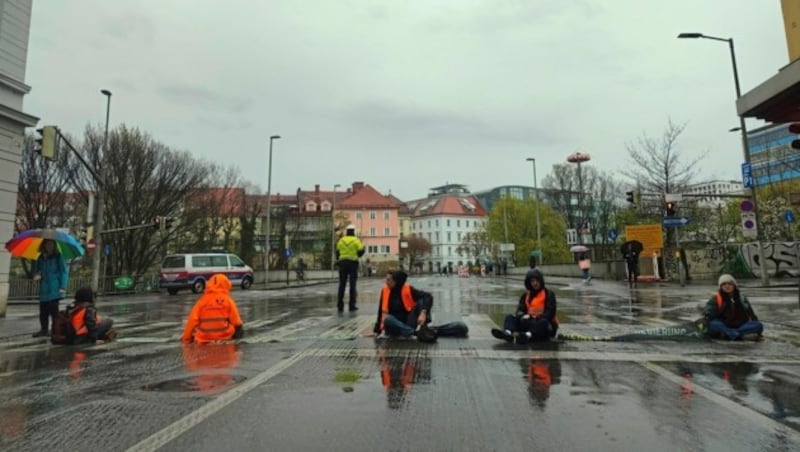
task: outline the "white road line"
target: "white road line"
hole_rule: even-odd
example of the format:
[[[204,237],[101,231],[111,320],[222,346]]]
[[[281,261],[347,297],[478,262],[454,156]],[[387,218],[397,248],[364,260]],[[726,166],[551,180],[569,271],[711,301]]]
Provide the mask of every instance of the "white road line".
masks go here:
[[[737,403],[706,388],[696,384],[692,384],[691,388],[693,392],[725,408],[734,413],[740,414],[764,429],[776,431],[781,435],[785,436],[793,442],[800,442],[800,432],[796,431],[765,415],[742,404]],[[674,383],[680,385],[684,383],[684,377],[677,375],[658,365],[650,362],[640,363],[645,368]]]
[[[154,451],[162,447],[232,403],[309,355],[307,351],[302,351],[258,374],[254,377],[229,390],[192,412],[127,449],[128,452]]]

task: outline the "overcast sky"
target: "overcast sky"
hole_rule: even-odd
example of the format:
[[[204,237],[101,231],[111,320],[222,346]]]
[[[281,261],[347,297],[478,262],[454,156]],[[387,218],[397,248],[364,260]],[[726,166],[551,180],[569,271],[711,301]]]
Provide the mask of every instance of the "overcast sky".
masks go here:
[[[239,167],[243,177],[266,191],[269,135],[282,135],[273,148],[272,193],[363,182],[407,200],[426,196],[428,188],[449,182],[465,184],[474,192],[506,184],[533,185],[530,157],[536,158],[539,181],[574,151],[588,152],[595,167],[610,172],[628,162],[625,146],[644,133],[657,138],[669,119],[689,123],[678,145],[687,158],[708,149],[701,173],[704,178],[740,179],[742,152],[739,134],[727,132],[738,123],[730,56],[726,42],[675,39],[680,31],[734,38],[742,88],[745,93],[789,63],[779,0],[568,0],[266,1],[244,0],[79,0],[34,0],[26,81],[33,89],[25,100],[25,111],[78,136],[88,122],[102,124],[106,110],[101,88],[112,90],[111,123],[140,127],[168,146]]]

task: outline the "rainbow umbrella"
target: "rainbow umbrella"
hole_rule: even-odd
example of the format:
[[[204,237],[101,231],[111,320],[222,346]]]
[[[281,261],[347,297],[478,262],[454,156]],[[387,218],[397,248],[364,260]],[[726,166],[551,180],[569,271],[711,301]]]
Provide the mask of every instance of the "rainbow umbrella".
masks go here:
[[[32,260],[37,259],[40,253],[40,247],[43,241],[47,239],[54,240],[57,248],[61,255],[68,261],[81,256],[85,255],[85,251],[76,238],[68,233],[60,230],[52,229],[38,229],[30,229],[20,233],[14,237],[5,244],[5,248],[14,256]]]

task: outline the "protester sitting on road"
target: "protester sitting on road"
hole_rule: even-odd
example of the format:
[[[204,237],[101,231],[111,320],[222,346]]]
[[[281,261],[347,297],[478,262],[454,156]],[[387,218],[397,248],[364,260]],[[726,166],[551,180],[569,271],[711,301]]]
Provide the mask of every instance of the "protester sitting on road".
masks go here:
[[[386,279],[386,284],[381,293],[376,324],[373,331],[381,337],[393,336],[410,337],[416,333],[418,328],[426,327],[431,320],[430,312],[433,302],[433,297],[430,293],[416,289],[407,283],[407,275],[404,271],[387,272]]]
[[[73,341],[74,344],[91,343],[101,340],[113,340],[117,334],[112,328],[113,324],[113,320],[108,318],[101,319],[93,302],[93,292],[91,288],[87,287],[83,287],[76,291],[74,303],[70,305],[66,308],[70,318],[75,334]]]
[[[704,318],[707,323],[708,335],[713,338],[726,338],[730,340],[741,340],[747,335],[755,335],[759,338],[763,331],[763,326],[756,316],[747,297],[740,293],[736,281],[732,275],[724,274],[719,277],[718,284],[719,290],[706,304],[704,311]]]
[[[543,274],[537,269],[531,269],[526,273],[524,284],[527,291],[521,296],[515,313],[506,316],[502,330],[496,328],[491,330],[493,337],[510,342],[516,339],[517,343],[527,343],[531,341],[545,340],[555,336],[558,328],[558,322],[556,316],[556,296],[554,292],[546,288]]]
[[[197,301],[190,313],[181,338],[182,343],[204,343],[242,338],[244,334],[243,327],[243,322],[240,316],[235,302],[229,294],[232,284],[225,274],[215,274],[207,281],[204,293]]]

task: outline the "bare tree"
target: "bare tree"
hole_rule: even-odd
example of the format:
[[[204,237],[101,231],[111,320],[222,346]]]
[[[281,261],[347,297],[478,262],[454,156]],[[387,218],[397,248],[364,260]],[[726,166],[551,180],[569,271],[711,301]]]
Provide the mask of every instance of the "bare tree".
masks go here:
[[[686,124],[676,124],[669,118],[667,126],[659,139],[642,134],[635,143],[628,143],[626,147],[629,157],[633,164],[628,168],[624,167],[619,171],[640,187],[643,192],[654,194],[659,197],[665,193],[678,193],[692,183],[698,171],[698,163],[707,156],[708,151],[701,152],[695,157],[687,160],[677,146],[678,139],[685,129]]]
[[[404,251],[404,256],[408,258],[409,266],[416,264],[418,259],[422,258],[432,250],[431,244],[424,238],[419,235],[411,234],[407,239],[408,246]]]
[[[188,235],[182,239],[188,249],[199,251],[214,249],[223,249],[230,252],[235,252],[239,247],[238,239],[239,224],[242,212],[245,207],[245,192],[241,185],[241,181],[238,170],[209,163],[205,163],[206,177],[202,185],[193,188],[186,200],[182,217],[186,219],[190,225]]]
[[[469,259],[479,259],[491,251],[491,242],[488,235],[484,230],[479,232],[469,232],[463,235],[461,244],[456,248],[456,252],[461,256],[465,256]]]

